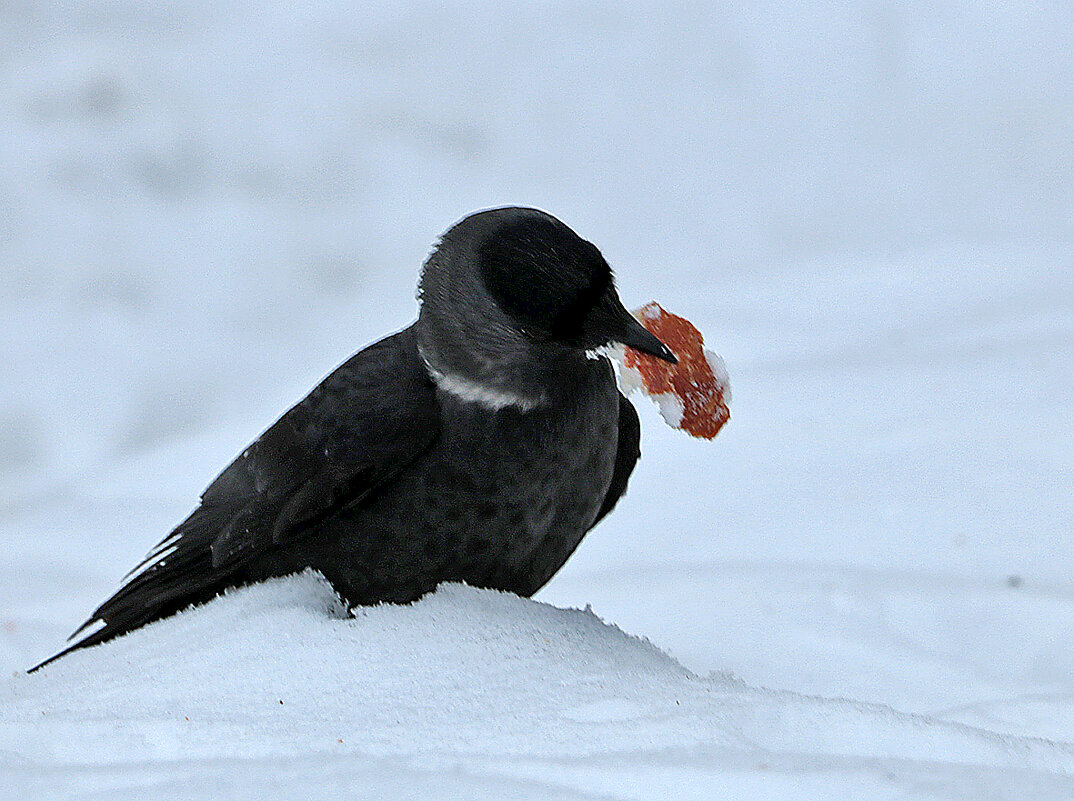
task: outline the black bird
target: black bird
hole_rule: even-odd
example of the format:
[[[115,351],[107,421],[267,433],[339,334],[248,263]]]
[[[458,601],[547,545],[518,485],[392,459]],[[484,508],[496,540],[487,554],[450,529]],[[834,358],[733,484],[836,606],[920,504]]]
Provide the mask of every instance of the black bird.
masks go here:
[[[71,651],[101,643],[216,596],[228,588],[314,568],[323,574],[350,606],[413,601],[447,580],[531,596],[553,576],[585,536],[617,503],[640,454],[638,414],[618,390],[609,360],[593,350],[618,342],[674,363],[676,357],[622,306],[610,268],[598,249],[551,215],[530,208],[503,208],[471,214],[446,232],[425,263],[419,285],[420,311],[417,322],[353,355],[275,423],[210,484],[193,513],[160,542],[71,639],[97,624],[89,634],[32,671]]]

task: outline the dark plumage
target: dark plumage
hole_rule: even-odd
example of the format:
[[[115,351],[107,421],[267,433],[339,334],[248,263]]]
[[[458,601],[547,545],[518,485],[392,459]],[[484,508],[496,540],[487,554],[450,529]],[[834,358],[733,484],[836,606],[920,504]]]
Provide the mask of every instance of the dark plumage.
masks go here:
[[[283,416],[211,483],[194,512],[161,542],[73,636],[98,623],[98,628],[41,666],[73,650],[97,644],[211,598],[227,588],[313,568],[321,572],[350,605],[413,601],[447,580],[530,595],[546,583],[572,553],[586,532],[614,507],[640,454],[638,415],[617,389],[610,362],[586,351],[616,341],[673,361],[670,351],[632,318],[617,298],[610,269],[598,250],[550,215],[532,209],[506,208],[473,214],[447,231],[427,261],[420,282],[421,311],[417,322],[354,355]]]

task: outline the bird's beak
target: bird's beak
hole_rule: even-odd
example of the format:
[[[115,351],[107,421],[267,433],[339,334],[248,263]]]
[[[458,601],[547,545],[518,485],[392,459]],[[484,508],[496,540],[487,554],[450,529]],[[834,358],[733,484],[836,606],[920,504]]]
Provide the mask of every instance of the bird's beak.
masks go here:
[[[610,286],[590,315],[586,324],[587,333],[598,338],[603,343],[619,343],[673,364],[677,364],[677,359],[670,349],[638,321],[623,305],[614,288]]]

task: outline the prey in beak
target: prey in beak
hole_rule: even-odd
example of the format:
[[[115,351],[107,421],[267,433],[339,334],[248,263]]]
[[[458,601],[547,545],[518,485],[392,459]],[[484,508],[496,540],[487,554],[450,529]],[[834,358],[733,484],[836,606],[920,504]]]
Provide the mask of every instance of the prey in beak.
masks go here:
[[[586,320],[585,329],[587,336],[597,340],[600,345],[611,344],[620,344],[676,365],[678,360],[672,351],[658,338],[644,327],[638,319],[625,308],[613,286],[609,286]]]

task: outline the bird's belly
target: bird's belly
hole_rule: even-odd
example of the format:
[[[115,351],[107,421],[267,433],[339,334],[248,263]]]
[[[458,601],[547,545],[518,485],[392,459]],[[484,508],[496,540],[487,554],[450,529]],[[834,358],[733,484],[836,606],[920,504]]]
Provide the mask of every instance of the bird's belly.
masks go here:
[[[379,493],[372,501],[340,517],[333,527],[339,547],[331,565],[320,568],[351,603],[406,602],[421,596],[443,581],[463,581],[475,586],[501,589],[528,596],[545,584],[573,552],[595,518],[610,485],[617,445],[618,415],[601,408],[571,420],[568,425],[550,426],[535,417],[484,429],[462,424],[454,430],[449,428],[423,459],[402,474],[389,491]]]

